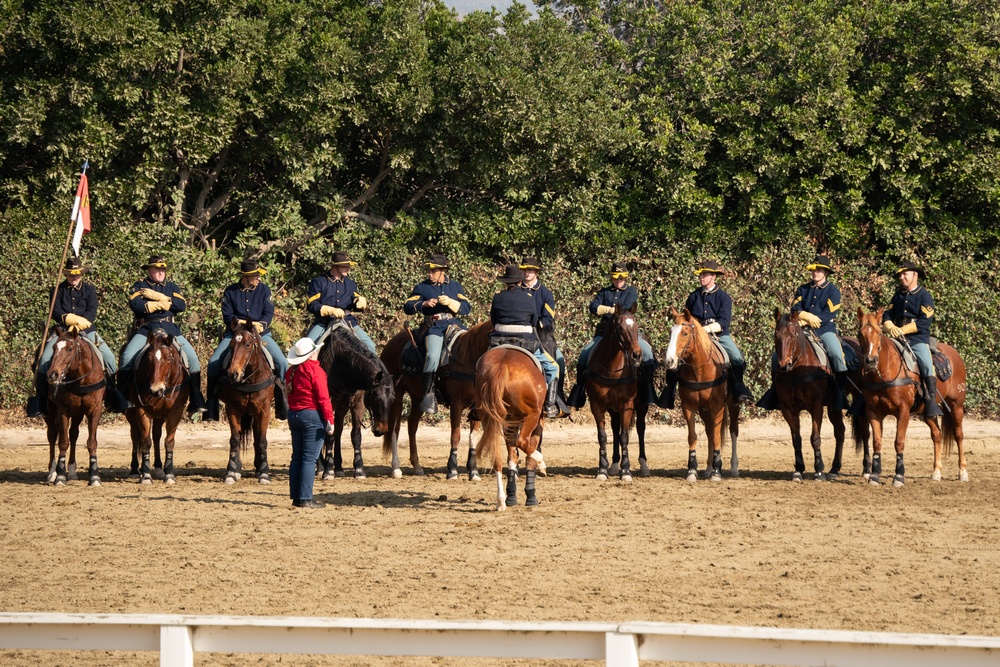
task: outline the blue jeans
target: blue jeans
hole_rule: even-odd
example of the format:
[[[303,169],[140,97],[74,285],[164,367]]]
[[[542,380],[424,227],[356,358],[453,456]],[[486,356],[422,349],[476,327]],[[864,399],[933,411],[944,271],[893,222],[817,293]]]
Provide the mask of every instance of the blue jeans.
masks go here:
[[[98,335],[96,331],[93,331],[84,335],[96,344],[103,360],[106,373],[114,375],[118,369],[114,355],[104,340]],[[58,337],[53,334],[46,342],[40,362],[39,360],[38,372],[45,375],[50,367],[54,352],[55,343]]]
[[[207,365],[207,374],[210,379],[218,378],[222,371],[221,364],[225,352],[230,346],[233,335],[232,331],[227,331],[214,352]],[[270,332],[262,334],[262,343],[273,358],[278,376],[283,379],[288,369],[287,360],[280,347],[273,339]]]
[[[373,355],[377,355],[376,347],[373,341],[367,333],[359,326],[354,326],[353,330],[355,334],[366,347],[371,351]],[[316,342],[326,329],[326,326],[319,324],[315,324],[307,331],[306,336]]]
[[[592,350],[601,340],[603,336],[596,336],[588,343],[587,343],[581,351],[578,362],[578,368],[586,368],[589,362],[590,354]],[[639,346],[641,350],[643,363],[650,363],[654,362],[653,352],[649,343],[640,337],[639,342]]]
[[[313,487],[317,461],[321,451],[325,436],[324,424],[316,410],[289,411],[288,420],[292,443],[292,455],[289,470],[289,492],[291,500],[311,500],[313,496]]]
[[[147,339],[147,335],[143,333],[133,335],[122,353],[120,361],[119,368],[131,370],[134,359],[146,343]],[[198,357],[190,343],[182,336],[175,336],[175,339],[179,345],[182,352],[188,361],[190,373],[198,373],[201,369]]]

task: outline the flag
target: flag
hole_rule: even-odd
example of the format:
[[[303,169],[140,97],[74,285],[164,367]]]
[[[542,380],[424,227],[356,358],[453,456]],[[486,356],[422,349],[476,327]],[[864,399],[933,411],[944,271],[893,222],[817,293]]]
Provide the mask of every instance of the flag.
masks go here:
[[[75,255],[79,257],[79,249],[83,234],[91,231],[89,193],[87,176],[83,172],[75,197],[72,216],[71,220],[76,223],[74,229],[72,241],[73,250]]]

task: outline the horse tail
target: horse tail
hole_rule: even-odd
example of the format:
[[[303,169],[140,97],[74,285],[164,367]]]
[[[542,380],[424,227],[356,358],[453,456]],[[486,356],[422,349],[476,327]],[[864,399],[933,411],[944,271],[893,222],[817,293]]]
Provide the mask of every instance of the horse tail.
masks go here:
[[[941,419],[941,434],[945,455],[950,456],[956,443],[956,421],[953,410],[945,409]]]
[[[477,383],[480,389],[480,395],[476,407],[483,425],[483,434],[476,448],[477,461],[494,469],[500,469],[504,463],[503,457],[505,453],[505,432],[507,424],[507,408],[504,402],[504,391],[510,379],[505,363],[495,364],[479,364],[477,371],[478,376]]]
[[[859,393],[855,396],[851,417],[851,432],[855,447],[855,453],[861,452],[863,448],[869,440],[870,432],[870,422],[868,421],[864,407],[864,399],[863,394]]]
[[[240,419],[240,425],[239,436],[241,451],[244,456],[246,455],[252,434],[253,416],[251,413],[244,413]]]

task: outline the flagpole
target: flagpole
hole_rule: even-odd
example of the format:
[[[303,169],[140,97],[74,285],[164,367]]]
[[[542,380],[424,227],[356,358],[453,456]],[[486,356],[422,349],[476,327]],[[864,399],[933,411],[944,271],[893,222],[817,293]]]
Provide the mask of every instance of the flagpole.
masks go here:
[[[74,209],[65,244],[61,259],[57,268],[48,314],[45,320],[42,342],[38,349],[37,355],[35,359],[35,367],[37,371],[38,364],[44,351],[45,343],[47,340],[50,324],[54,310],[54,306],[57,295],[61,272],[65,262],[71,240],[73,235],[76,219],[80,215],[75,201]],[[81,173],[81,177],[85,174],[89,166],[89,160],[85,160]]]

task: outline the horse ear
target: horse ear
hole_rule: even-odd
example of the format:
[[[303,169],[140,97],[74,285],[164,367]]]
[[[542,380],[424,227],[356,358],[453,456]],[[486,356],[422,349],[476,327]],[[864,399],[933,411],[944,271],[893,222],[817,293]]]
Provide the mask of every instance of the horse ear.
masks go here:
[[[859,323],[863,323],[865,314],[863,307],[859,305],[857,309],[857,314]]]
[[[775,306],[774,312],[774,316],[776,324],[780,323],[783,314],[780,308],[776,307]]]
[[[679,314],[675,307],[671,306],[670,310],[670,314],[672,318],[676,319],[679,315]]]
[[[634,302],[628,310],[628,311],[634,315],[636,311],[637,306],[637,302]]]
[[[685,319],[690,320],[692,319],[692,315],[689,309],[685,308],[683,312],[683,315]]]
[[[876,322],[881,323],[883,319],[884,311],[884,307],[880,307],[876,313]]]

